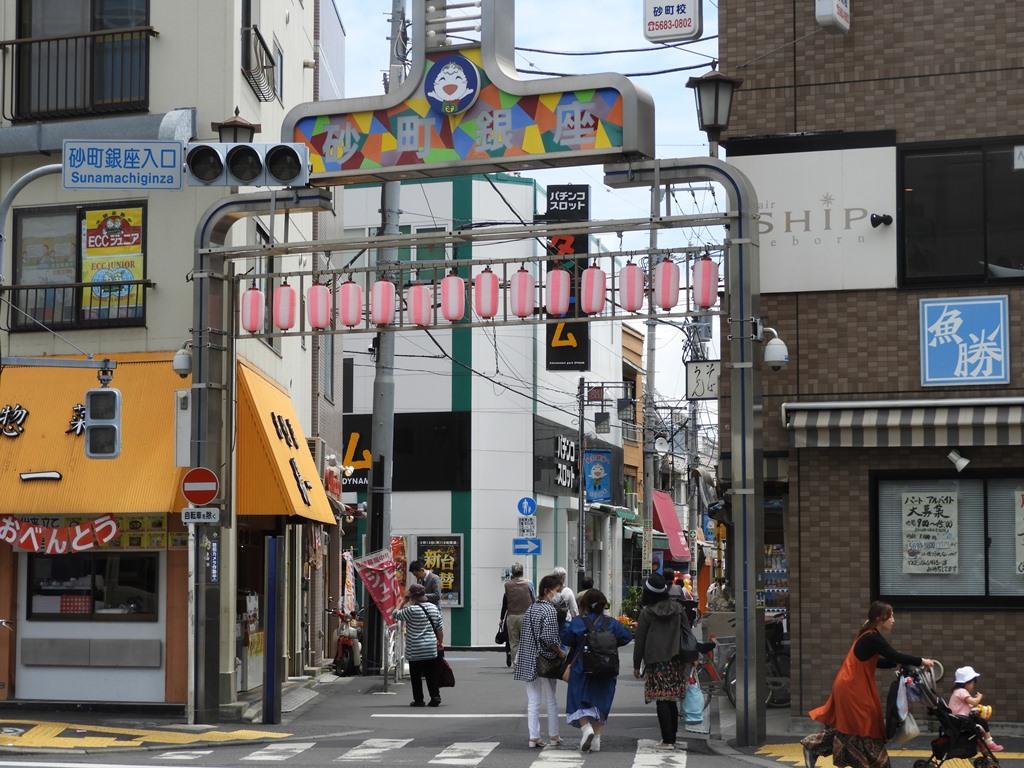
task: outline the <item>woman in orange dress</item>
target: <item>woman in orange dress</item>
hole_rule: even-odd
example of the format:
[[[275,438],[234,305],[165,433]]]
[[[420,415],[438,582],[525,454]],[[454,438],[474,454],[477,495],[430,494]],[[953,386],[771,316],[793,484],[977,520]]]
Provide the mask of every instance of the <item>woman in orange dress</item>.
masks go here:
[[[895,622],[892,605],[877,601],[871,604],[868,615],[835,678],[830,696],[824,705],[809,712],[810,718],[824,725],[824,730],[802,739],[806,768],[814,768],[817,757],[831,755],[836,766],[852,768],[889,768],[883,711],[875,677],[875,668],[891,668],[900,665],[932,667],[934,660],[902,654],[892,648],[883,635],[890,632]]]

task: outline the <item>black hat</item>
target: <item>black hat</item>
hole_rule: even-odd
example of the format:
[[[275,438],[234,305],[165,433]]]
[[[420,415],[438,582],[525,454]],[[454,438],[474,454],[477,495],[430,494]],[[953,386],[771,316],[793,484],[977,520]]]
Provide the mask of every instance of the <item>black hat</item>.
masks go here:
[[[666,592],[667,588],[666,583],[662,575],[655,572],[652,572],[648,577],[644,585],[644,589],[650,592],[658,594]]]

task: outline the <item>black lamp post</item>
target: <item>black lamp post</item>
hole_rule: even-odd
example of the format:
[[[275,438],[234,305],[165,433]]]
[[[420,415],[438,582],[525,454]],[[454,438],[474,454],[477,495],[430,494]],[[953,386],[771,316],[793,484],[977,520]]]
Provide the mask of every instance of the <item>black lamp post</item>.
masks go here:
[[[721,134],[728,126],[734,91],[741,85],[743,79],[732,77],[714,69],[701,77],[693,77],[688,80],[686,86],[694,89],[699,123],[701,130],[705,131],[708,137],[711,157],[716,157],[718,142]]]

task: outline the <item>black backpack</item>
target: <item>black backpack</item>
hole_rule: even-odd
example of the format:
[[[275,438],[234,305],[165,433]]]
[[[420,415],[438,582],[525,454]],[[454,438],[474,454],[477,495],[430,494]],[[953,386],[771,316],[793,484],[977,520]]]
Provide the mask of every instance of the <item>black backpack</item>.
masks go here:
[[[619,667],[618,642],[615,634],[611,629],[607,619],[604,623],[604,628],[600,628],[590,621],[589,617],[585,617],[584,621],[587,627],[587,632],[584,636],[582,650],[582,661],[584,674],[599,679],[605,679],[619,676]]]

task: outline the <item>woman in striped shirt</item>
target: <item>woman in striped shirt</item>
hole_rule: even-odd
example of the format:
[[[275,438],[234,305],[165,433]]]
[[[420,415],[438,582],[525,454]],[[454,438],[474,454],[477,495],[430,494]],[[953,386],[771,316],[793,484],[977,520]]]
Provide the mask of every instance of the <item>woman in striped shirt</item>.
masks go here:
[[[428,706],[437,707],[441,702],[438,684],[437,661],[439,653],[443,648],[443,631],[442,618],[438,607],[427,601],[424,585],[412,583],[400,607],[391,615],[405,623],[406,642],[405,654],[409,664],[414,699],[409,706],[425,707],[422,684],[425,679],[430,698]]]

